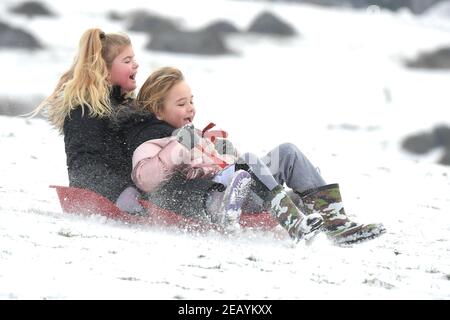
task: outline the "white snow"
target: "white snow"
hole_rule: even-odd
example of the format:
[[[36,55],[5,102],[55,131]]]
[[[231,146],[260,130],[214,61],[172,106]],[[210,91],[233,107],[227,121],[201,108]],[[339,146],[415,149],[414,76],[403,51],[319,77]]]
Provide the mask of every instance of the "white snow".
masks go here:
[[[99,26],[106,31],[126,31],[126,23],[106,20],[107,12],[142,8],[181,19],[185,28],[196,28],[216,19],[225,18],[244,30],[256,15],[267,8],[293,24],[301,35],[290,40],[244,35],[230,37],[227,44],[239,54],[217,58],[144,51],[145,37],[142,33],[130,33],[140,66],[137,80],[140,86],[154,68],[166,65],[177,66],[184,72],[193,90],[197,106],[196,126],[201,127],[212,121],[230,133],[230,138],[240,150],[263,154],[282,142],[293,142],[317,165],[328,182],[340,184],[346,211],[357,222],[383,222],[388,232],[380,238],[348,248],[334,247],[322,236],[310,246],[295,243],[279,234],[246,231],[230,236],[185,234],[176,230],[127,225],[96,216],[87,218],[62,213],[55,192],[48,185],[68,185],[63,139],[45,120],[0,116],[0,299],[450,299],[450,168],[434,164],[441,151],[437,149],[423,158],[401,152],[400,142],[407,135],[440,124],[450,124],[448,112],[450,72],[408,70],[401,65],[402,59],[413,57],[419,52],[449,44],[450,22],[436,14],[416,17],[406,12],[336,10],[305,5],[216,0],[190,1],[70,1],[45,1],[59,16],[55,18],[26,18],[10,14],[6,8],[20,1],[4,0],[0,5],[0,20],[31,30],[47,47],[46,51],[32,52],[0,49],[1,73],[0,95],[16,98],[48,95],[73,59],[80,35],[89,27]]]

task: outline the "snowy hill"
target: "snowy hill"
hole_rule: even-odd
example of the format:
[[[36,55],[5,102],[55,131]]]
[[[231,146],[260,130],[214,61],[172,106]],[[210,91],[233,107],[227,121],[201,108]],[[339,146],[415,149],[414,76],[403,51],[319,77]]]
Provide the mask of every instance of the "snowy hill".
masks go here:
[[[181,19],[184,28],[197,28],[222,17],[244,30],[258,13],[266,9],[277,14],[296,28],[301,35],[287,39],[243,34],[227,37],[227,43],[238,54],[214,57],[144,51],[147,38],[143,33],[129,32],[139,62],[138,85],[142,84],[150,72],[159,66],[174,65],[183,70],[194,92],[197,108],[196,123],[199,127],[213,121],[226,130],[239,149],[263,154],[282,142],[293,142],[318,166],[327,182],[340,182],[346,210],[355,221],[383,222],[389,232],[378,239],[348,248],[335,247],[322,237],[309,247],[269,233],[247,232],[227,237],[215,234],[195,235],[146,227],[133,227],[96,217],[86,218],[63,214],[51,184],[68,185],[63,140],[45,120],[0,116],[0,268],[0,299],[450,299],[450,168],[434,164],[440,149],[421,158],[401,152],[399,144],[407,134],[439,124],[450,124],[448,112],[450,73],[443,71],[408,70],[402,64],[403,59],[415,56],[420,51],[449,44],[450,22],[433,15],[417,17],[407,13],[373,12],[329,9],[306,5],[216,0],[198,1],[151,1],[151,11]],[[46,49],[34,52],[0,49],[2,86],[0,96],[15,99],[48,95],[59,76],[71,63],[81,34],[88,28],[98,25],[107,32],[126,31],[126,22],[109,20],[106,13],[124,7],[120,1],[109,1],[111,8],[89,1],[70,2],[44,1],[58,15],[53,18],[28,18],[11,14],[7,9],[18,1],[4,1],[0,5],[0,20],[30,31],[42,41]],[[147,7],[148,1],[133,0],[126,2],[130,9]]]

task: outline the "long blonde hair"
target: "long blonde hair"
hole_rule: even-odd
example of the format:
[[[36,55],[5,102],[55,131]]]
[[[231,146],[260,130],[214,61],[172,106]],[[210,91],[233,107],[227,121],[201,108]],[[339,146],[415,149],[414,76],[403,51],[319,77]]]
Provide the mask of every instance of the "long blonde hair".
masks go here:
[[[176,68],[170,67],[163,67],[153,72],[147,79],[141,88],[136,99],[136,101],[140,108],[147,110],[155,114],[161,112],[163,109],[165,99],[168,93],[173,86],[184,79],[182,72]]]
[[[33,116],[44,110],[51,123],[62,133],[63,131],[64,120],[69,114],[71,110],[81,106],[84,113],[84,106],[88,107],[89,115],[95,117],[101,117],[110,116],[112,112],[110,98],[111,85],[108,80],[109,71],[111,68],[113,60],[121,53],[124,48],[132,44],[128,36],[124,34],[112,33],[106,34],[101,30],[96,28],[86,30],[80,40],[78,53],[70,69],[62,75],[53,93],[42,102],[30,115]]]

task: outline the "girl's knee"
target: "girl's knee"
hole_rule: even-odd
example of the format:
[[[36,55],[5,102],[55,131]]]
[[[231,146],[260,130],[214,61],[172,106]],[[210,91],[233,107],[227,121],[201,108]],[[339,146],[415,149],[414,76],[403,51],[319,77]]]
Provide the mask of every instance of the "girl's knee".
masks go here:
[[[292,143],[284,143],[278,146],[281,154],[288,155],[293,155],[299,153],[301,153],[298,147]]]

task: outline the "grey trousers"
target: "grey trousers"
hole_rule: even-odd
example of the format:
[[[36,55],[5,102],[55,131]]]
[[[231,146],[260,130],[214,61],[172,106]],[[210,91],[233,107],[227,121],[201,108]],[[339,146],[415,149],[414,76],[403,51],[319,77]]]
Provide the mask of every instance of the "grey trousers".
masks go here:
[[[308,159],[294,144],[288,143],[284,143],[270,151],[266,156],[259,158],[253,154],[249,153],[244,154],[241,158],[247,163],[258,178],[271,190],[279,184],[286,184],[286,186],[300,193],[309,189],[315,188],[326,185],[326,184],[316,167],[314,167]]]
[[[247,153],[241,156],[242,160],[248,165],[259,180],[270,190],[274,188],[278,185],[286,184],[286,186],[300,193],[309,189],[316,188],[327,184],[320,174],[316,167],[314,167],[307,157],[293,144],[289,143],[284,143],[270,151],[266,156],[259,158],[253,154]],[[262,207],[263,200],[258,198],[255,194],[251,194],[248,200],[244,206],[244,211],[251,211],[258,210]]]

